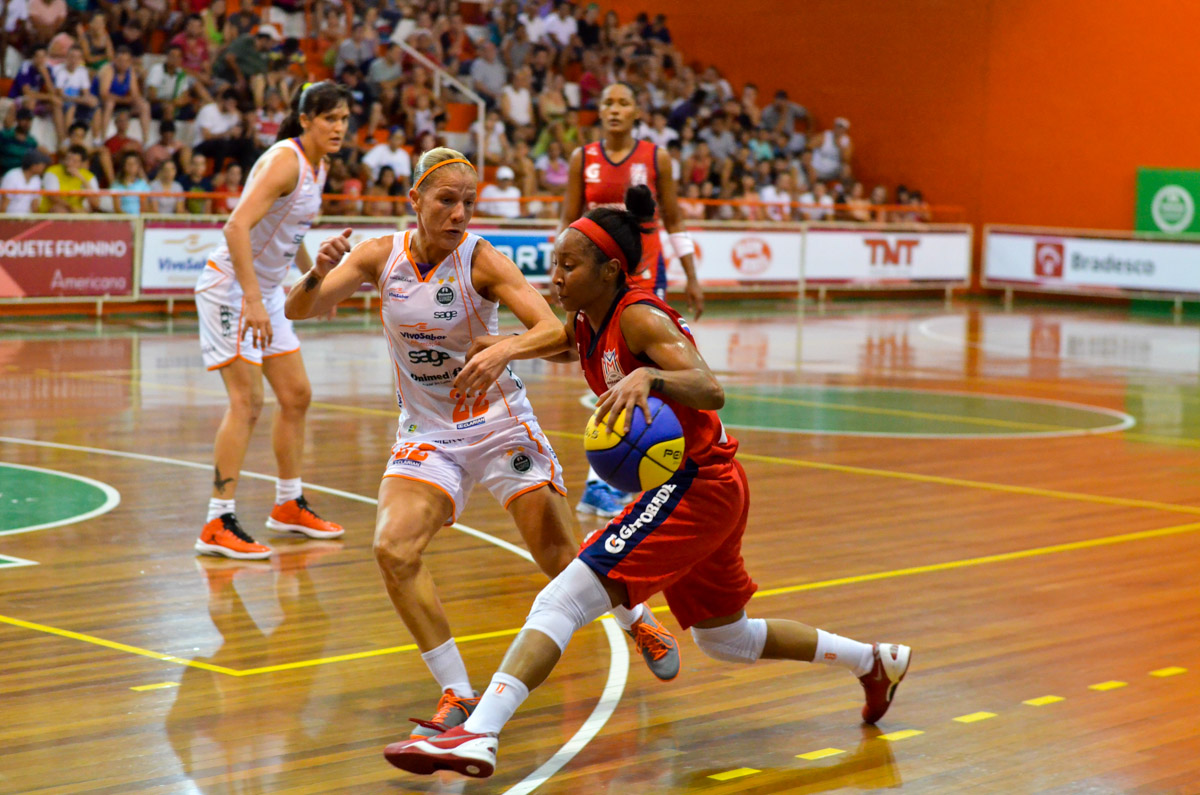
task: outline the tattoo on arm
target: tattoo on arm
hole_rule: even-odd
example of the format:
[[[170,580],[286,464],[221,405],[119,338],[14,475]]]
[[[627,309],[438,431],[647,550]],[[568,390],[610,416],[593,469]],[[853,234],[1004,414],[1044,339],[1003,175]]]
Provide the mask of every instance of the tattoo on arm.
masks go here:
[[[223,494],[227,485],[231,484],[237,478],[235,477],[222,478],[219,467],[215,466],[214,469],[214,477],[213,484],[218,493]]]
[[[314,274],[310,273],[307,277],[304,283],[304,288],[306,292],[310,292],[316,288],[320,282],[320,279]]]
[[[657,376],[652,379],[651,384],[651,391],[656,392],[662,392],[664,386],[664,382],[662,378]]]

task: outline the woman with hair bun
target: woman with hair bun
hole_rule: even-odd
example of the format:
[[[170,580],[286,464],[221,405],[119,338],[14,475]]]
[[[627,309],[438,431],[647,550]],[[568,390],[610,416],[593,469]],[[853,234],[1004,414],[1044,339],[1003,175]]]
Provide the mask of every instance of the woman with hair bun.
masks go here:
[[[557,237],[551,286],[569,315],[556,358],[579,359],[588,384],[599,399],[594,417],[612,430],[624,411],[626,433],[634,411],[641,410],[650,422],[648,398],[652,393],[671,408],[685,432],[685,462],[665,484],[644,494],[604,528],[591,535],[575,558],[536,598],[525,624],[467,722],[431,738],[402,741],[386,747],[384,756],[395,766],[420,775],[447,769],[482,779],[494,772],[499,732],[530,693],[548,677],[575,632],[617,605],[636,604],[662,591],[672,613],[706,656],[725,662],[748,664],[764,659],[788,659],[843,667],[858,677],[866,695],[861,719],[872,724],[883,718],[908,668],[912,650],[900,644],[862,643],[787,619],[749,619],[744,608],[757,587],[746,571],[740,548],[748,514],[748,482],[735,455],[739,443],[726,433],[716,412],[724,405],[724,391],[698,351],[686,322],[659,297],[627,283],[628,274],[640,260],[642,235],[654,215],[654,202],[646,186],[633,186],[626,191],[624,209],[597,208],[569,226]]]
[[[543,297],[526,280],[516,265],[482,238],[466,231],[476,206],[478,175],[462,153],[443,147],[425,152],[417,161],[409,197],[417,219],[416,229],[371,239],[348,250],[349,229],[322,244],[316,264],[287,296],[286,313],[292,319],[324,314],[366,282],[378,285],[382,322],[392,361],[400,421],[380,488],[373,550],[391,601],[414,638],[442,694],[432,721],[416,721],[411,737],[427,737],[466,721],[478,702],[430,573],[421,554],[440,527],[456,522],[475,483],[485,486],[511,515],[537,565],[551,578],[566,568],[577,550],[559,462],[529,403],[524,385],[508,365],[515,359],[535,358],[563,349],[567,333]],[[641,604],[613,612],[632,638],[656,677],[672,679],[680,670],[677,643]],[[497,336],[499,306],[506,306],[526,329],[521,334]],[[450,573],[459,578],[471,578],[465,567]]]
[[[304,235],[319,212],[328,156],[339,150],[346,134],[350,97],[345,88],[329,81],[309,85],[294,98],[291,111],[281,124],[277,141],[254,163],[238,203],[224,227],[225,244],[211,254],[195,288],[202,356],[206,368],[220,371],[230,401],[215,438],[213,489],[206,522],[194,546],[199,553],[241,559],[269,558],[272,548],[258,543],[241,527],[235,512],[235,494],[241,467],[264,399],[263,376],[269,382],[279,404],[272,426],[272,442],[278,469],[275,504],[265,525],[272,530],[315,538],[341,537],[344,528],[315,515],[303,495],[300,473],[306,414],[312,393],[292,323],[284,314],[283,282],[294,261],[307,271],[313,264],[303,245]]]

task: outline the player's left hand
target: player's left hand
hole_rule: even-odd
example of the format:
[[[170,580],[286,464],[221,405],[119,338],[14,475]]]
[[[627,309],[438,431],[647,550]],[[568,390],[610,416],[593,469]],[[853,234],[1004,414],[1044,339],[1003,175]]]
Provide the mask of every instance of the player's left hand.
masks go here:
[[[693,319],[698,319],[704,311],[704,293],[698,280],[692,280],[686,285],[685,292],[687,303],[693,315]]]
[[[640,406],[647,424],[651,423],[651,416],[648,400],[652,383],[649,368],[638,368],[600,396],[594,414],[598,423],[605,425],[611,430],[624,434],[628,432],[632,423],[633,411]],[[624,411],[624,427],[617,428],[616,423]]]
[[[484,392],[499,378],[510,360],[505,347],[501,343],[507,338],[501,337],[485,337],[475,339],[467,355],[467,363],[454,380],[454,388],[467,397]]]
[[[352,234],[352,229],[347,228],[337,235],[332,236],[323,241],[319,246],[314,269],[319,277],[323,277],[331,271],[352,248],[349,239]]]

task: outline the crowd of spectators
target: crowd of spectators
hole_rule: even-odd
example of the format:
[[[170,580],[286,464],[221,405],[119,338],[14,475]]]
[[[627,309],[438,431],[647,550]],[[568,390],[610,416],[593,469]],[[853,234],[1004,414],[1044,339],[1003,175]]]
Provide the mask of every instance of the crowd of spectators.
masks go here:
[[[2,39],[10,88],[0,107],[0,167],[4,190],[128,190],[129,197],[0,195],[4,212],[229,212],[255,160],[273,141],[293,97],[310,78],[329,76],[349,86],[353,97],[349,143],[329,167],[324,214],[387,216],[404,214],[414,154],[440,144],[456,145],[475,157],[480,138],[489,168],[478,212],[501,217],[554,217],[566,186],[572,150],[601,136],[594,114],[603,87],[619,80],[633,88],[640,115],[634,134],[669,151],[683,212],[689,219],[927,221],[930,211],[919,192],[856,182],[849,120],[838,118],[822,126],[783,90],[763,105],[754,83],[735,91],[715,66],[698,67],[676,49],[665,17],[641,15],[626,25],[596,5],[552,0],[279,0],[230,12],[224,0],[8,0]],[[468,128],[451,129],[454,109],[467,100],[414,57],[398,44],[402,41],[482,96],[487,114]],[[235,193],[229,198],[187,197],[187,192]],[[180,197],[137,196],[147,192],[176,192]]]

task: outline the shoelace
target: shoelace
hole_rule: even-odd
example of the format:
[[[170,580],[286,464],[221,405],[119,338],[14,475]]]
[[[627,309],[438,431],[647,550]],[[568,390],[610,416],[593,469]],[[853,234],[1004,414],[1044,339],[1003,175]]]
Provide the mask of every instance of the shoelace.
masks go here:
[[[634,638],[636,650],[641,654],[645,649],[649,649],[654,660],[659,660],[671,651],[672,645],[666,640],[672,637],[665,629],[658,625],[653,625],[643,619],[635,629]]]
[[[252,544],[256,543],[241,527],[235,515],[231,513],[224,514],[220,517],[224,528],[231,533],[244,542]]]
[[[308,513],[318,520],[324,521],[308,504],[304,496],[302,495],[296,498],[296,502],[300,510]]]
[[[469,700],[457,696],[452,693],[444,693],[439,701],[437,710],[432,718],[431,722],[444,725],[451,711],[456,708],[462,709],[465,714],[468,710],[463,702]]]

